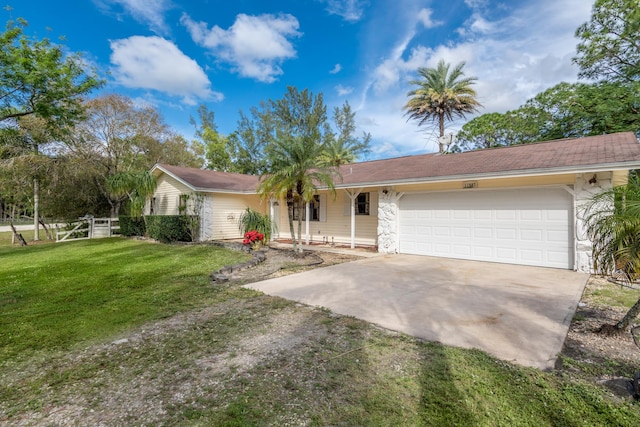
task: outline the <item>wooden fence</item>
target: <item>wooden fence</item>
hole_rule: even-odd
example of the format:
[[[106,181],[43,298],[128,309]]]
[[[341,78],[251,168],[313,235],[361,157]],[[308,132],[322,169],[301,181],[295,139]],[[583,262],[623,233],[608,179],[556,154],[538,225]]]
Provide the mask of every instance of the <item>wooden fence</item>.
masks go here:
[[[83,217],[68,225],[67,230],[60,230],[58,226],[56,226],[56,242],[111,237],[119,234],[120,227],[118,218],[103,218]]]

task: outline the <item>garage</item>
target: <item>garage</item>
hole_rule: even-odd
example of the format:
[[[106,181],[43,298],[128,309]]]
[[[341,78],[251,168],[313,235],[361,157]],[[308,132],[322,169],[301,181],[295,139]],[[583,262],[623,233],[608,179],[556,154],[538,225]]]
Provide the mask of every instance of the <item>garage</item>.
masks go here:
[[[558,268],[573,269],[573,209],[572,196],[564,188],[541,188],[539,189],[485,190],[472,189],[453,192],[419,193],[407,193],[399,200],[399,249],[400,253]]]

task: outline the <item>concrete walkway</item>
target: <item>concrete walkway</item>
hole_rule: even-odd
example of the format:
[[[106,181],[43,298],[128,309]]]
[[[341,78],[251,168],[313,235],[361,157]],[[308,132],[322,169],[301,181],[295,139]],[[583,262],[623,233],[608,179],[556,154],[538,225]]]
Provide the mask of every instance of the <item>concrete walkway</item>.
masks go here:
[[[588,275],[565,270],[406,255],[383,255],[250,284],[247,287],[310,305],[326,307],[337,313],[349,315],[424,339],[465,348],[478,348],[504,360],[541,369],[552,368],[561,349],[570,323],[587,281]]]

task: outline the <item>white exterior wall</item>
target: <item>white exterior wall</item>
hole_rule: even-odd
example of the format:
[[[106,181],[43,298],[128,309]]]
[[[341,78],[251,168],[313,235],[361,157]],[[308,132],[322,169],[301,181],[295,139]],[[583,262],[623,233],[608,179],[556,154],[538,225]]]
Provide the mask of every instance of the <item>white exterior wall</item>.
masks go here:
[[[601,192],[612,188],[613,184],[612,179],[614,175],[610,172],[601,172],[595,175],[597,182],[593,185],[588,182],[594,175],[593,173],[581,174],[577,175],[574,187],[575,237],[575,270],[587,273],[593,273],[592,244],[586,230],[585,220],[586,214],[585,209],[593,196]]]
[[[162,174],[157,180],[157,187],[154,194],[155,202],[155,215],[178,215],[179,198],[180,194],[188,194],[192,192],[190,188],[165,174]],[[147,213],[149,213],[149,207],[147,207]]]
[[[326,240],[337,244],[351,244],[351,230],[350,199],[344,190],[340,189],[334,194],[330,192],[320,192],[320,221],[309,221],[310,242],[321,243]],[[355,215],[355,245],[377,246],[377,234],[378,218],[377,214],[378,198],[378,191],[374,189],[365,189],[361,192],[370,192],[370,215]],[[286,202],[285,200],[279,200],[280,215],[278,219],[279,238],[291,239]],[[306,239],[304,220],[302,226],[302,241]],[[297,235],[297,221],[294,221],[294,230]]]
[[[268,201],[261,201],[258,195],[227,194],[221,193],[214,193],[212,196],[212,207],[213,213],[211,227],[211,239],[217,240],[222,239],[231,239],[242,238],[242,233],[239,228],[239,220],[240,216],[248,207],[264,214],[268,214]]]

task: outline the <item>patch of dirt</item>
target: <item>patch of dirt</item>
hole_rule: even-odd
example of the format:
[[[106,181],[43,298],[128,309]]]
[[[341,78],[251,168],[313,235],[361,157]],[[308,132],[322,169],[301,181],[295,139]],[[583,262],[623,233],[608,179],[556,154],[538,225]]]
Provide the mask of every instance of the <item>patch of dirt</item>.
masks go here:
[[[292,250],[287,249],[265,248],[261,250],[266,252],[266,258],[264,262],[255,267],[234,273],[231,277],[232,281],[247,283],[254,282],[301,272],[316,268],[323,267],[356,260],[363,258],[355,255],[321,251],[305,251],[302,256],[294,254]]]
[[[593,276],[588,283],[570,326],[561,354],[583,364],[582,374],[589,373],[589,366],[593,367],[590,379],[609,388],[617,396],[627,398],[631,396],[630,381],[635,371],[640,371],[640,348],[635,344],[632,334],[628,331],[615,335],[610,335],[597,332],[603,324],[615,324],[628,312],[625,308],[603,305],[592,295],[597,294],[599,290],[618,286],[600,277]],[[559,368],[568,372],[576,371],[576,367],[564,366],[561,362]]]

